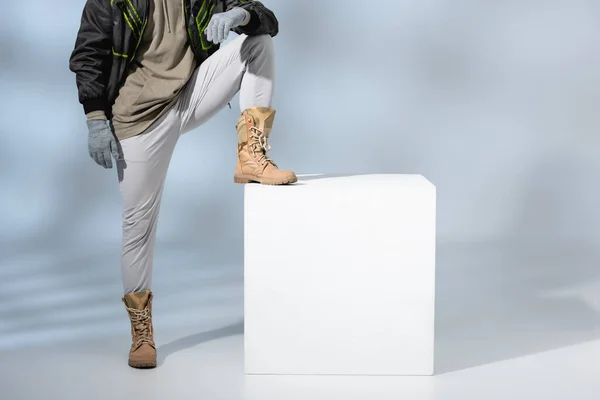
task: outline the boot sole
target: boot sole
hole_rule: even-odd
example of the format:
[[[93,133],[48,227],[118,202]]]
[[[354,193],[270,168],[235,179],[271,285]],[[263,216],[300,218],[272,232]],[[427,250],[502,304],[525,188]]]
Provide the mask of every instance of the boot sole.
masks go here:
[[[234,176],[234,182],[240,184],[258,183],[265,185],[285,185],[297,182],[297,177],[291,177],[287,179],[283,180],[270,180],[256,177],[252,176]]]
[[[156,367],[156,363],[133,363],[129,362],[128,365],[133,368],[140,369],[151,369]]]

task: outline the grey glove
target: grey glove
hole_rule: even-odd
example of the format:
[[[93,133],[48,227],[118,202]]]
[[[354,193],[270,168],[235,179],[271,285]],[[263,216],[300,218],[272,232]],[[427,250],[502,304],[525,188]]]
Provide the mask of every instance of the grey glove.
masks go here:
[[[205,31],[208,40],[216,44],[221,43],[227,39],[230,30],[239,26],[242,25],[248,15],[248,12],[242,8],[238,7],[234,7],[230,11],[214,14],[211,19],[208,26]]]
[[[99,165],[109,169],[113,166],[111,156],[118,160],[118,150],[116,140],[111,129],[109,120],[87,120],[86,122],[89,130],[88,143],[88,150],[91,157]]]

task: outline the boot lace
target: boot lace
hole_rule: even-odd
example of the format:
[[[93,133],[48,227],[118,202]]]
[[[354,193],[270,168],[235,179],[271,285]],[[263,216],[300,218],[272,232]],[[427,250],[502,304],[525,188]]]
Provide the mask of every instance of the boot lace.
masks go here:
[[[276,167],[278,166],[268,157],[266,153],[272,149],[268,142],[268,138],[266,136],[263,131],[258,128],[254,127],[250,127],[249,139],[251,139],[251,143],[250,148],[253,155],[261,165],[265,166],[268,162],[269,163]]]
[[[151,323],[151,316],[149,308],[142,310],[127,308],[130,316],[131,323],[135,333],[134,338],[134,343],[136,347],[138,347],[145,343],[153,345]]]

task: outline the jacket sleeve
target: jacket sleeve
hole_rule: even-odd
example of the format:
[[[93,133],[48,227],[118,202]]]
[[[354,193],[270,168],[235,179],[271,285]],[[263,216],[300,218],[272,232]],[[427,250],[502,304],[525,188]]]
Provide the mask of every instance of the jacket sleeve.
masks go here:
[[[279,31],[278,21],[274,13],[259,1],[247,0],[226,0],[226,11],[228,11],[235,7],[240,7],[245,9],[250,12],[251,16],[250,22],[246,25],[234,29],[234,32],[251,36],[258,35],[267,34],[275,38]]]
[[[76,39],[74,48],[69,61],[69,69],[76,74],[76,82],[79,101],[83,106],[86,114],[93,111],[106,110],[107,106],[107,87],[112,61],[112,27],[113,23],[111,1],[107,0],[87,0],[83,10],[80,27]]]

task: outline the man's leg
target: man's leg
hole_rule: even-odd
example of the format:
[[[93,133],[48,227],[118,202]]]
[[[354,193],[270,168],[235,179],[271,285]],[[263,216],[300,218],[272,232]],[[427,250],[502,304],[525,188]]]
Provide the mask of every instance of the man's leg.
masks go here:
[[[182,119],[182,133],[188,132],[202,125],[226,105],[236,93],[240,90],[240,107],[242,112],[238,120],[238,162],[236,168],[235,181],[239,183],[256,182],[274,184],[294,183],[297,179],[293,172],[279,170],[273,161],[265,155],[269,149],[268,140],[276,111],[271,109],[275,76],[273,39],[267,35],[251,36],[241,35],[206,60],[196,71],[183,92],[176,107]]]
[[[182,133],[186,133],[200,126],[226,106],[236,93],[240,90],[240,107],[242,111],[248,108],[260,106],[265,107],[270,107],[272,103],[275,76],[273,39],[267,35],[254,36],[240,35],[203,62],[195,72],[183,91],[177,107],[183,119]]]
[[[118,173],[123,206],[122,261],[122,275],[124,294],[123,301],[131,319],[132,341],[129,357],[129,365],[138,368],[150,368],[156,366],[156,353],[153,335],[152,316],[152,295],[151,288],[155,238],[164,183],[173,151],[179,135],[180,121],[177,113],[170,110],[150,127],[147,131],[140,135],[120,141],[123,160],[118,161]]]

